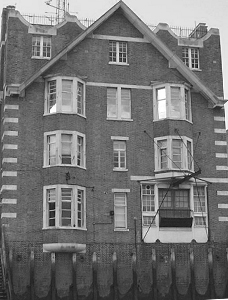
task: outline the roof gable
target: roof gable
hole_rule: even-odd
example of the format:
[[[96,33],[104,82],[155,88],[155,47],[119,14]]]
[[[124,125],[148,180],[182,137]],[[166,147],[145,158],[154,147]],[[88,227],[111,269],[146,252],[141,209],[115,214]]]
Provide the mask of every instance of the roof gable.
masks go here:
[[[22,93],[30,84],[45,72],[52,66],[60,59],[88,36],[92,34],[96,30],[106,21],[118,10],[121,9],[122,13],[135,28],[155,47],[169,62],[169,67],[177,69],[182,76],[193,86],[195,90],[199,92],[214,106],[219,105],[219,100],[213,92],[201,82],[197,75],[186,66],[179,57],[174,54],[149,28],[124,2],[120,1],[116,4],[96,21],[89,27],[84,31],[73,41],[54,57],[23,83],[18,87],[18,93]]]

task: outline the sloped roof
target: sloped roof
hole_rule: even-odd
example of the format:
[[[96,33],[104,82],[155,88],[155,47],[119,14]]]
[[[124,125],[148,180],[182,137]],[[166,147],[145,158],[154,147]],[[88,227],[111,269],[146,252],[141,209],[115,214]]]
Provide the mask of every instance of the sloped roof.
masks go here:
[[[192,84],[193,88],[200,93],[214,106],[219,105],[220,102],[217,96],[207,87],[205,85],[194,72],[189,69],[178,56],[173,53],[149,28],[123,1],[120,1],[116,4],[103,15],[89,27],[84,31],[73,41],[68,45],[54,57],[43,66],[35,73],[24,82],[19,85],[18,92],[21,93],[35,80],[45,72],[52,66],[60,59],[88,36],[110,17],[114,13],[120,8],[121,8],[124,15],[144,36],[148,40],[169,62],[170,68],[174,68],[178,70],[187,81]]]

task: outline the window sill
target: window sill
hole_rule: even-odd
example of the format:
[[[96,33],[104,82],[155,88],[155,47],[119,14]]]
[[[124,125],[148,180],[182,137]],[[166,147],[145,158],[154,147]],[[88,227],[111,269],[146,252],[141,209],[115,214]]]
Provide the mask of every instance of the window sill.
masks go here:
[[[132,119],[122,119],[112,118],[108,118],[105,120],[112,121],[124,121],[131,122],[134,120]]]
[[[129,66],[129,64],[128,63],[114,62],[109,62],[110,65],[118,65],[125,66]]]
[[[86,170],[86,167],[79,166],[75,165],[63,164],[58,164],[54,165],[48,166],[43,166],[43,168],[47,168],[60,167],[70,167],[79,168],[85,170]]]
[[[124,229],[118,228],[114,228],[114,231],[123,232],[129,232],[129,229],[125,228]]]
[[[60,114],[69,115],[77,115],[81,117],[86,119],[86,116],[84,115],[79,114],[75,112],[65,112],[57,111],[59,112],[51,113],[44,113],[43,116],[47,116]]]
[[[127,172],[129,170],[127,169],[120,169],[114,168],[113,171],[117,172],[115,171],[120,172]]]
[[[168,118],[158,119],[154,119],[153,122],[157,122],[167,120],[181,121],[185,121],[191,124],[193,124],[193,122],[189,120],[181,118],[180,119],[167,117]]]
[[[197,69],[191,68],[189,69],[193,71],[197,71],[201,72],[203,70],[201,69]]]
[[[87,228],[70,227],[45,227],[41,229],[44,230],[76,230],[87,231]]]
[[[40,57],[32,56],[31,59],[35,59],[42,60],[40,59],[45,60],[51,60],[51,57]]]

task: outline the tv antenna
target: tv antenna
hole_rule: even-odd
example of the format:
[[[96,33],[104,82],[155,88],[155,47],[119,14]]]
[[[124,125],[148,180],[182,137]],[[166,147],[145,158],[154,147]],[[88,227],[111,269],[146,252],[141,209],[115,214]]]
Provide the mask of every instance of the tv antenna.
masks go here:
[[[53,5],[51,4],[52,0],[48,0],[44,2],[47,3],[45,4],[56,9],[56,22],[57,24],[61,22],[65,19],[65,16],[66,12],[69,12],[69,0],[56,0],[56,5]]]

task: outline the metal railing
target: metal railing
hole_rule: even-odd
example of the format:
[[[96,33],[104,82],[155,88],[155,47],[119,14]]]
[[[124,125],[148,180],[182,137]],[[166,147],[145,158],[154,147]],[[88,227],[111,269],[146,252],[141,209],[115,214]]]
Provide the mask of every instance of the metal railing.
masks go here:
[[[32,24],[47,25],[53,26],[63,21],[65,19],[59,18],[58,18],[54,15],[47,16],[45,15],[25,14],[22,14],[22,15],[28,22]],[[194,28],[196,29],[178,26],[170,26],[170,29],[179,37],[195,38],[196,39],[203,37],[207,32],[208,31],[204,28]],[[95,22],[95,20],[86,18],[83,18],[78,20],[86,27],[88,27]],[[156,26],[156,25],[147,24],[149,28],[153,31],[155,30]]]
[[[2,226],[1,235],[1,246],[0,250],[1,260],[2,273],[3,277],[3,282],[4,288],[6,292],[7,296],[7,300],[12,300],[12,295],[13,287],[12,280],[12,276],[10,267],[9,256],[6,249],[5,238],[4,226]]]

